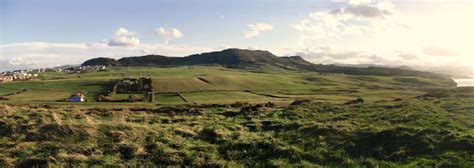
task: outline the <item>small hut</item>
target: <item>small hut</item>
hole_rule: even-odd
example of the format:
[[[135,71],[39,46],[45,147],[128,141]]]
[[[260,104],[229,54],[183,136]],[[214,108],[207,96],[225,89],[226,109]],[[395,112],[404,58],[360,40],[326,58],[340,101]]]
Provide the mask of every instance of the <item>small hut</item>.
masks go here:
[[[85,97],[83,93],[79,92],[76,93],[71,95],[68,99],[69,102],[83,102],[85,101]]]

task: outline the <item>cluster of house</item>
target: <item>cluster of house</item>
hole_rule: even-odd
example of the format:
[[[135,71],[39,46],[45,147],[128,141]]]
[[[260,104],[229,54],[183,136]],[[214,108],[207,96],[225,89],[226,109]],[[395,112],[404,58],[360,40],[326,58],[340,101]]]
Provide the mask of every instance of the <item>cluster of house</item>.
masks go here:
[[[89,71],[99,71],[106,70],[106,66],[102,65],[97,65],[95,66],[80,66],[66,69],[66,72],[75,72],[77,73]]]
[[[13,81],[20,81],[29,80],[34,78],[37,77],[40,72],[39,70],[14,70],[16,71],[1,72],[0,77],[0,83],[10,82]]]
[[[106,70],[106,66],[101,65],[97,65],[95,66],[78,66],[66,68],[58,68],[60,67],[53,68],[49,68],[45,70],[48,72],[57,72],[74,73],[79,73],[91,71],[99,71]]]
[[[19,81],[30,80],[36,77],[41,73],[46,72],[57,72],[74,73],[78,73],[90,71],[101,71],[106,70],[106,66],[100,65],[96,66],[81,66],[65,68],[55,67],[57,68],[44,68],[29,70],[18,70],[2,72],[0,74],[0,83],[2,83],[14,81]]]

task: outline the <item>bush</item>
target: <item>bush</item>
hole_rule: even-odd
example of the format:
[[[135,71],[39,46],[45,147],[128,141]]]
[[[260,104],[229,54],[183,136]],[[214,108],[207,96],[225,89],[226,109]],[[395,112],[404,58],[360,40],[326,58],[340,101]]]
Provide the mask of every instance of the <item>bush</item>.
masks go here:
[[[307,99],[297,99],[295,100],[289,105],[294,106],[305,104],[311,103],[311,100]]]
[[[260,141],[255,142],[226,142],[219,147],[219,150],[226,160],[239,160],[244,162],[248,166],[260,165],[260,164],[264,165],[271,164],[266,162],[272,159],[284,158],[294,162],[301,159],[301,153],[298,149],[289,147],[285,147],[280,144],[276,142]]]
[[[48,159],[40,158],[29,158],[19,161],[18,164],[14,167],[23,168],[29,168],[33,167],[38,168],[48,167]]]
[[[220,137],[220,135],[213,129],[209,128],[205,128],[201,130],[198,136],[199,139],[206,141],[210,143],[217,143]]]
[[[147,158],[157,165],[171,166],[176,165],[181,165],[185,162],[183,162],[183,158],[185,157],[185,154],[181,152],[176,151],[162,144],[150,143],[152,144],[148,144],[144,147],[147,153]]]
[[[139,148],[135,145],[131,144],[120,144],[118,148],[119,153],[120,151],[121,157],[121,158],[125,160],[129,160],[133,159],[138,149]]]
[[[358,99],[347,101],[349,102],[344,103],[345,105],[356,104],[364,103],[364,99],[360,98],[356,98]]]

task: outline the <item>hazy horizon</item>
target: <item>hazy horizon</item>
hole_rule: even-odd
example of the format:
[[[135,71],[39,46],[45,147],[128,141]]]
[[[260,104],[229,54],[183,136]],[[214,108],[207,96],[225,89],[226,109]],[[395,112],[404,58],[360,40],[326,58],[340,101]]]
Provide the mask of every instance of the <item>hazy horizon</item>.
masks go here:
[[[313,63],[334,64],[373,64],[391,66],[407,66],[419,69],[441,69],[458,68],[467,69],[466,74],[474,74],[472,50],[472,19],[472,1],[466,0],[451,1],[443,0],[416,1],[362,0],[300,1],[227,1],[223,2],[209,1],[102,1],[98,3],[91,1],[70,1],[66,2],[54,0],[40,1],[15,1],[7,0],[1,2],[0,71],[50,67],[71,64],[79,64],[88,59],[98,57],[107,57],[116,58],[152,54],[172,56],[184,56],[192,54],[232,48],[267,50],[279,56],[298,55]]]

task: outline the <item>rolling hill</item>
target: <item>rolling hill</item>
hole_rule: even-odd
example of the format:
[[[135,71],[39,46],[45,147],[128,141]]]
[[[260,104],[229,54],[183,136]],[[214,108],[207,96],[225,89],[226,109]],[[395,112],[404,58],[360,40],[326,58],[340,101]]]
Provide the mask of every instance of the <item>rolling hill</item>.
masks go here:
[[[263,67],[274,67],[282,69],[301,71],[308,71],[324,73],[336,73],[356,75],[398,76],[420,76],[434,78],[445,78],[445,76],[432,73],[399,68],[377,67],[354,67],[331,65],[314,64],[305,60],[299,56],[279,57],[267,51],[257,50],[231,49],[227,49],[225,50],[191,55],[184,57],[171,57],[159,55],[149,55],[143,56],[127,57],[116,60],[109,58],[96,58],[85,61],[82,65],[85,66],[104,65],[117,66],[172,66],[195,65],[220,65],[228,68],[249,69],[260,69]]]
[[[324,73],[320,70],[311,71],[297,68],[302,66],[327,68],[332,72],[355,70],[332,66],[310,64],[297,57],[279,57],[253,51],[249,53],[206,53],[189,57],[198,60],[202,59],[202,66],[197,66],[188,58],[171,58],[162,56],[157,58],[170,61],[170,67],[146,66],[135,61],[144,57],[126,58],[135,64],[123,65],[124,61],[101,58],[87,63],[115,65],[100,71],[86,71],[82,73],[60,72],[44,72],[35,80],[0,83],[0,151],[0,167],[65,167],[69,166],[112,167],[147,165],[151,167],[169,166],[194,167],[444,167],[473,167],[474,131],[473,117],[474,99],[473,88],[455,88],[453,81],[417,76],[352,75],[336,73]],[[97,102],[99,95],[111,89],[114,83],[125,77],[129,78],[150,77],[153,82],[155,102]],[[68,102],[62,101],[75,92],[86,93],[86,102]],[[361,72],[394,73],[396,69],[386,69],[360,68]],[[121,99],[142,94],[116,93],[113,98]],[[237,68],[228,68],[223,60],[214,60],[233,57],[238,59],[227,62]],[[220,62],[212,66],[204,64],[211,61]],[[258,68],[261,72],[247,68]]]

